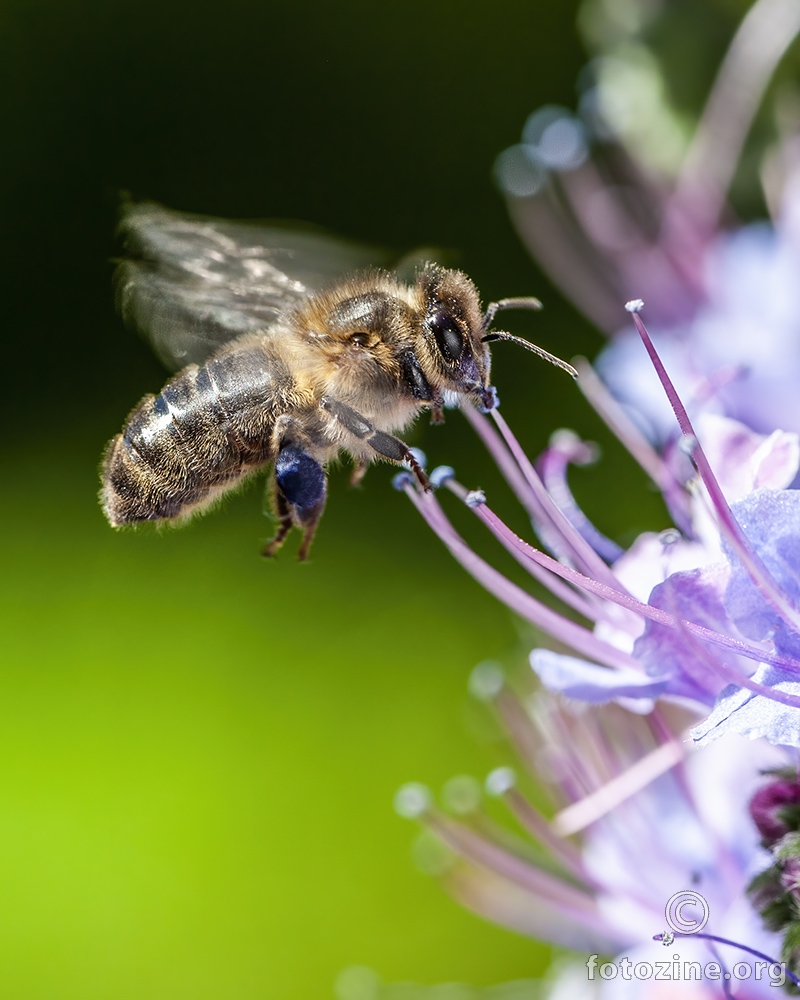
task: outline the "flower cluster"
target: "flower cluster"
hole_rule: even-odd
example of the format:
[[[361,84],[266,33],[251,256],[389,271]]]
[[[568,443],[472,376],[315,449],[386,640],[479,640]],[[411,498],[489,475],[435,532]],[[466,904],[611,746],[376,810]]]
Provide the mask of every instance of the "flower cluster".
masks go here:
[[[748,890],[753,905],[763,918],[764,925],[772,931],[783,933],[783,960],[792,968],[800,967],[800,784],[796,767],[773,771],[769,781],[758,789],[751,799],[750,810],[753,821],[762,837],[762,844],[772,855],[773,863],[753,879]]]
[[[592,447],[562,430],[534,464],[498,411],[465,414],[530,519],[536,540],[520,538],[493,510],[483,492],[463,486],[451,468],[439,467],[429,476],[438,493],[423,493],[407,473],[395,480],[456,559],[487,589],[548,640],[529,657],[544,692],[518,696],[493,666],[478,669],[472,687],[495,706],[533,787],[548,783],[553,801],[540,812],[505,767],[491,773],[485,788],[505,802],[527,838],[498,825],[473,794],[469,814],[455,817],[436,807],[423,786],[407,786],[398,795],[399,812],[419,819],[452,853],[442,880],[461,902],[494,921],[568,947],[635,961],[669,945],[686,957],[709,956],[731,970],[733,940],[761,959],[781,953],[793,983],[800,960],[800,800],[796,751],[800,746],[800,489],[800,408],[800,136],[786,129],[764,173],[773,222],[727,228],[726,193],[753,117],[776,65],[800,28],[800,0],[755,0],[735,37],[676,176],[655,170],[645,143],[628,133],[613,97],[614,73],[600,65],[598,85],[584,95],[579,116],[548,106],[529,117],[520,144],[500,154],[495,172],[518,232],[555,283],[613,340],[594,367],[581,363],[578,384],[587,399],[661,491],[673,526],[641,535],[626,551],[602,533],[579,506],[568,487],[569,466],[592,461]],[[439,497],[447,490],[463,503],[540,587],[520,587],[474,551],[452,524]],[[710,915],[706,934],[676,938],[671,930],[646,943],[664,924],[664,907],[676,892],[692,889],[705,901]],[[663,995],[623,976],[605,984],[604,997]],[[676,151],[682,142],[677,122],[641,114],[630,119],[658,123],[661,145]],[[692,997],[732,996],[731,973],[721,985],[706,975]],[[773,996],[776,982],[737,982],[739,997]],[[621,89],[634,101],[643,93],[628,81]],[[622,323],[624,300],[632,321]]]

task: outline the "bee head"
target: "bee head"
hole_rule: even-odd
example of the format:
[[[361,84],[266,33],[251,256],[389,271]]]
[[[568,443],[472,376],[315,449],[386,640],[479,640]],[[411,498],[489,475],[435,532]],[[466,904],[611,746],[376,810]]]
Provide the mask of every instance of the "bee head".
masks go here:
[[[424,305],[423,332],[429,355],[441,382],[444,391],[471,398],[483,412],[488,412],[498,404],[496,390],[489,383],[491,360],[489,349],[483,341],[483,316],[476,287],[464,273],[429,263],[417,276],[417,286],[421,293]]]
[[[340,395],[362,391],[366,385],[388,398],[400,386],[422,404],[432,404],[435,399],[469,397],[486,413],[498,404],[495,391],[489,384],[490,351],[481,340],[482,317],[477,290],[466,275],[428,263],[418,276],[414,295],[385,272],[367,272],[352,276],[348,282],[314,297],[304,307],[305,323],[326,360],[329,382],[334,371],[335,391]]]

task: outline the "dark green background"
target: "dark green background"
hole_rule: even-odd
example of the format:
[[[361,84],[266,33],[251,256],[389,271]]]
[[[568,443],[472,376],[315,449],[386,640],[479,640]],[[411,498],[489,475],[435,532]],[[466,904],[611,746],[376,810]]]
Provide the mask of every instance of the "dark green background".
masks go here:
[[[420,245],[449,247],[489,298],[529,293],[546,298],[545,314],[510,318],[510,326],[565,356],[597,350],[598,339],[545,284],[513,236],[489,173],[496,153],[516,140],[526,114],[543,102],[574,104],[574,79],[584,59],[573,26],[575,3],[326,2],[23,2],[0,8],[0,272],[3,281],[2,660],[0,667],[0,993],[5,998],[324,998],[342,966],[368,964],[388,980],[493,982],[536,975],[547,950],[461,912],[409,859],[413,830],[391,812],[392,794],[405,779],[440,784],[455,772],[483,773],[506,757],[471,725],[465,683],[473,663],[492,655],[521,660],[513,618],[460,572],[390,483],[391,469],[376,466],[360,492],[347,490],[345,471],[333,473],[330,503],[309,565],[295,563],[292,544],[274,564],[259,559],[259,543],[270,533],[256,486],[181,532],[113,533],[103,521],[95,499],[99,455],[136,400],[165,378],[146,345],[122,328],[113,311],[110,277],[120,190],[185,210],[236,217],[294,217],[401,250]],[[562,423],[598,433],[569,378],[502,344],[494,367],[506,414],[533,455]],[[600,467],[580,475],[579,492],[612,497],[599,519],[608,532],[630,538],[659,511],[635,475],[627,503],[617,481],[626,461],[614,450]],[[524,526],[463,420],[455,413],[444,427],[411,432],[433,461],[456,464],[465,482],[497,489],[497,504]]]

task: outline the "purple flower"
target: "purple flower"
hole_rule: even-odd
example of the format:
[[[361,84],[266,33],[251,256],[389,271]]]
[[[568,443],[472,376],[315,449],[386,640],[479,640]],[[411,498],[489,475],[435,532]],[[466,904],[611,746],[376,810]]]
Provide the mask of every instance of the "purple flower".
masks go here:
[[[631,963],[678,958],[730,968],[741,958],[724,941],[739,941],[757,955],[784,953],[796,965],[800,951],[800,921],[794,922],[800,891],[800,844],[796,760],[784,747],[800,747],[800,491],[791,489],[800,467],[800,282],[800,137],[788,137],[767,172],[774,222],[723,230],[726,194],[752,119],[773,71],[800,26],[800,1],[755,0],[731,45],[680,170],[672,180],[657,172],[620,123],[612,141],[602,86],[584,97],[580,118],[548,106],[528,118],[520,144],[500,155],[495,170],[518,232],[555,282],[614,341],[593,368],[583,363],[578,386],[661,491],[674,526],[642,535],[625,551],[603,534],[576,502],[568,485],[569,466],[592,460],[592,448],[568,432],[558,432],[534,465],[500,414],[465,413],[530,519],[536,540],[520,538],[493,510],[483,492],[463,486],[449,467],[433,470],[430,482],[458,498],[549,595],[545,601],[508,579],[457,534],[440,500],[402,473],[396,481],[457,560],[486,588],[545,637],[529,660],[545,692],[514,694],[495,666],[477,668],[472,688],[494,706],[538,792],[546,780],[553,800],[541,813],[507,767],[490,773],[485,788],[507,805],[524,835],[504,828],[469,795],[451,803],[457,817],[439,808],[423,786],[408,786],[398,794],[398,811],[418,819],[450,852],[441,877],[455,898],[491,920],[554,943]],[[694,916],[709,915],[706,935],[650,940],[664,926],[666,901],[691,891],[699,895]],[[678,994],[622,975],[581,996],[653,998]],[[732,997],[731,973],[724,982],[705,980],[686,996]],[[774,996],[774,980],[735,983],[740,998]],[[635,295],[646,299],[654,337],[644,327]],[[573,982],[555,985],[552,996],[577,996]],[[676,137],[662,123],[655,137],[664,148]],[[636,330],[619,329],[625,299]],[[757,789],[764,766],[773,772],[768,786]],[[628,78],[626,99],[642,96]],[[648,125],[641,111],[630,120]]]
[[[488,508],[479,515],[520,561],[537,563],[536,576],[591,625],[591,638],[574,622],[555,621],[539,609],[527,616],[575,655],[535,649],[530,662],[547,687],[599,705],[613,699],[643,713],[659,698],[682,700],[708,716],[692,734],[705,744],[730,731],[800,747],[800,493],[788,489],[798,471],[800,337],[800,137],[789,135],[765,172],[776,220],[726,232],[721,228],[727,191],[749,128],[776,65],[800,28],[800,5],[792,0],[757,0],[746,15],[729,49],[682,164],[671,182],[655,170],[640,135],[648,116],[621,114],[620,107],[642,97],[616,54],[602,56],[596,89],[583,96],[581,120],[556,107],[540,110],[525,125],[522,144],[501,154],[495,171],[521,236],[561,288],[616,342],[597,361],[605,386],[585,366],[583,390],[661,489],[678,531],[640,537],[627,553],[616,552],[577,508],[566,485],[566,465],[575,459],[556,441],[540,461],[540,480],[502,422],[501,438],[481,432],[530,514],[539,538],[565,571],[513,536]],[[655,334],[652,338],[639,319],[640,299],[629,303],[636,329],[619,332],[619,300],[645,294]],[[485,569],[471,559],[470,569],[485,581]],[[445,523],[438,515],[428,519],[441,534]]]
[[[651,939],[665,928],[665,908],[676,893],[695,893],[695,909],[686,908],[681,917],[699,920],[707,909],[706,932],[744,943],[770,955],[780,953],[779,937],[763,929],[745,894],[749,881],[771,861],[748,814],[747,801],[761,780],[760,768],[787,765],[785,754],[761,741],[755,745],[731,736],[713,748],[692,754],[682,738],[682,714],[655,712],[642,718],[614,706],[591,708],[572,706],[548,694],[523,699],[506,684],[500,668],[484,663],[475,670],[470,687],[479,698],[491,702],[530,778],[519,781],[507,766],[490,773],[485,789],[508,808],[521,834],[498,824],[483,807],[478,793],[445,796],[455,816],[438,807],[425,787],[413,784],[400,790],[395,801],[401,815],[418,819],[450,852],[438,864],[444,885],[457,900],[487,918],[521,932],[594,956],[615,955],[617,964],[671,960],[673,950],[683,963],[720,961],[725,970],[747,955],[699,938],[681,937],[669,952]],[[548,785],[554,815],[548,821],[524,790],[532,778],[540,802],[542,780]],[[771,996],[767,979],[742,984],[741,997]],[[655,996],[627,989],[619,976],[608,996]],[[721,985],[702,980],[703,997],[727,996]]]
[[[493,512],[482,493],[463,488],[450,468],[433,470],[431,481],[459,496],[508,551],[565,606],[566,613],[554,610],[507,579],[474,552],[455,531],[435,496],[419,492],[408,475],[397,480],[453,555],[489,590],[571,653],[535,648],[530,662],[545,686],[569,697],[601,705],[614,700],[637,712],[649,712],[659,697],[681,702],[709,717],[692,733],[698,742],[710,742],[730,731],[800,747],[800,492],[786,489],[797,473],[800,450],[797,435],[777,432],[764,437],[727,418],[705,415],[696,431],[638,315],[639,303],[631,303],[632,317],[674,412],[681,435],[678,446],[662,460],[621,416],[588,367],[582,368],[584,391],[660,486],[680,528],[642,536],[624,553],[593,526],[569,492],[566,474],[570,462],[587,460],[587,448],[572,435],[559,433],[535,470],[497,410],[490,414],[498,430],[472,410],[466,414],[530,516],[542,549],[521,539]]]

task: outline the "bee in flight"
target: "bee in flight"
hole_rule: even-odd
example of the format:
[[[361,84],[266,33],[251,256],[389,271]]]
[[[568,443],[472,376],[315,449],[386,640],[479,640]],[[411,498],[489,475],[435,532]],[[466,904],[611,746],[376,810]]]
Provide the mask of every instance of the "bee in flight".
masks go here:
[[[294,525],[303,532],[298,558],[305,560],[327,497],[325,465],[344,450],[354,459],[356,483],[374,458],[408,465],[424,489],[431,487],[409,447],[397,435],[423,410],[431,410],[433,422],[442,422],[444,404],[474,405],[486,413],[499,404],[490,380],[489,340],[516,340],[574,374],[574,370],[540,348],[500,331],[488,332],[498,309],[540,307],[536,299],[506,299],[481,309],[477,288],[464,273],[427,262],[407,284],[395,272],[363,269],[376,256],[372,251],[304,230],[227,221],[173,212],[150,202],[126,207],[121,227],[130,257],[118,266],[118,302],[124,320],[146,335],[165,364],[179,370],[157,395],[146,395],[129,415],[122,432],[109,443],[103,462],[101,504],[111,525],[180,520],[207,507],[250,474],[272,464],[270,488],[278,529],[263,554],[274,556]]]

